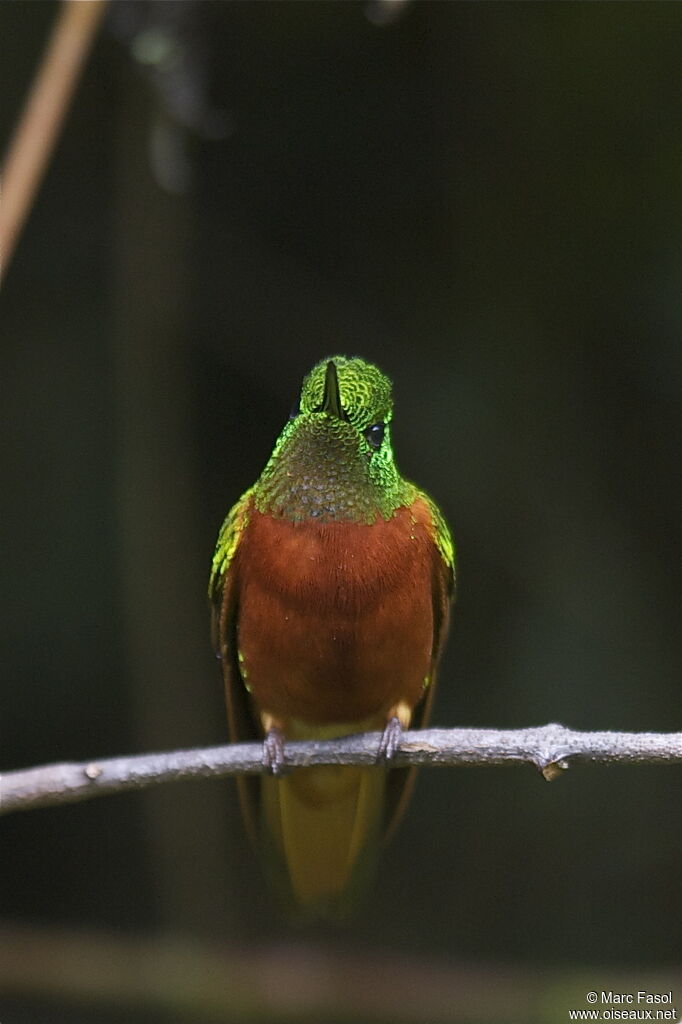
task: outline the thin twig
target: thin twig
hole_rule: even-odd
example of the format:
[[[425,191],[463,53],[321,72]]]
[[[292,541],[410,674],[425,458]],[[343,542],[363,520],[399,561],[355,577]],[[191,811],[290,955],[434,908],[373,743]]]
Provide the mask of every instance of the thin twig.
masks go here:
[[[607,764],[682,763],[682,733],[575,732],[557,724],[519,730],[469,729],[432,729],[405,733],[392,765],[444,766],[533,764],[549,782],[569,766],[569,762],[584,761]],[[125,757],[79,763],[64,763],[0,774],[0,813],[79,801],[111,793],[187,779],[263,773],[264,769],[262,746],[253,743]],[[376,765],[381,734],[370,733],[326,741],[292,742],[286,745],[286,765],[290,768],[327,764]]]
[[[5,275],[25,219],[29,212],[70,102],[78,78],[106,5],[106,0],[65,0],[13,137],[10,143],[2,171],[2,193],[0,201],[0,283]]]

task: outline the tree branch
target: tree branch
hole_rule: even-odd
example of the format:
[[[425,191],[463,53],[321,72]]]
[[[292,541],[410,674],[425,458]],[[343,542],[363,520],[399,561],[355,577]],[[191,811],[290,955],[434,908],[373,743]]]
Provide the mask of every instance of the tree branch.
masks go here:
[[[682,763],[682,733],[575,732],[557,724],[519,730],[471,729],[430,729],[405,733],[392,765],[439,766],[533,764],[549,782],[574,762],[584,761],[607,764]],[[187,779],[263,773],[264,769],[261,745],[253,743],[116,758],[82,763],[64,763],[0,774],[0,813],[70,803],[118,792]],[[327,764],[344,765],[375,765],[381,736],[378,732],[325,741],[293,742],[286,744],[286,763],[288,768]]]
[[[5,275],[25,219],[29,212],[66,113],[82,67],[88,54],[106,5],[106,0],[90,0],[84,3],[77,0],[66,0],[60,11],[50,40],[33,84],[23,113],[9,147],[2,171],[2,201],[0,205],[0,282]]]

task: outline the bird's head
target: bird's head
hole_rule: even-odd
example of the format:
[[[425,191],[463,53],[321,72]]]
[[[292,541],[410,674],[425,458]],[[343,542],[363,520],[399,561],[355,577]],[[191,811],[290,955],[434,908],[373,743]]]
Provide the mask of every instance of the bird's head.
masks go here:
[[[393,402],[391,382],[377,367],[357,357],[334,356],[321,361],[305,376],[300,395],[259,483],[263,493],[259,504],[267,505],[268,511],[296,520],[303,519],[374,521],[378,512],[386,518],[395,510],[401,490],[405,486],[395,467],[390,434]]]

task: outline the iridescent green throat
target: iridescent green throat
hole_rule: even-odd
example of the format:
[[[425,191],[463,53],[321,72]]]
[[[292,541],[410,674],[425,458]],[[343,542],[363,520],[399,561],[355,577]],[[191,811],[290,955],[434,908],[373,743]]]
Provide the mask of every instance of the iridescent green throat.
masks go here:
[[[416,489],[400,477],[394,461],[390,433],[392,406],[390,382],[377,368],[361,360],[336,356],[317,364],[304,381],[298,411],[280,435],[270,460],[254,488],[255,506],[261,512],[295,521],[314,519],[319,522],[346,521],[371,524],[379,517],[389,519],[397,509],[410,504],[416,496]]]

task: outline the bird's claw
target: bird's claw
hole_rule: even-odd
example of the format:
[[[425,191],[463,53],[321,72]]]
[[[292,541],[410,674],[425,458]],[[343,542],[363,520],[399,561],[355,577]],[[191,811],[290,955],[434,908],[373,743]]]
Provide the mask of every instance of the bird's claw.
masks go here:
[[[263,742],[262,763],[269,773],[275,776],[280,776],[284,774],[285,768],[285,744],[282,732],[278,729],[274,727],[269,729]]]
[[[377,761],[382,762],[389,762],[394,758],[400,746],[403,732],[403,728],[399,718],[396,715],[389,720],[384,728],[379,746],[377,757]]]

